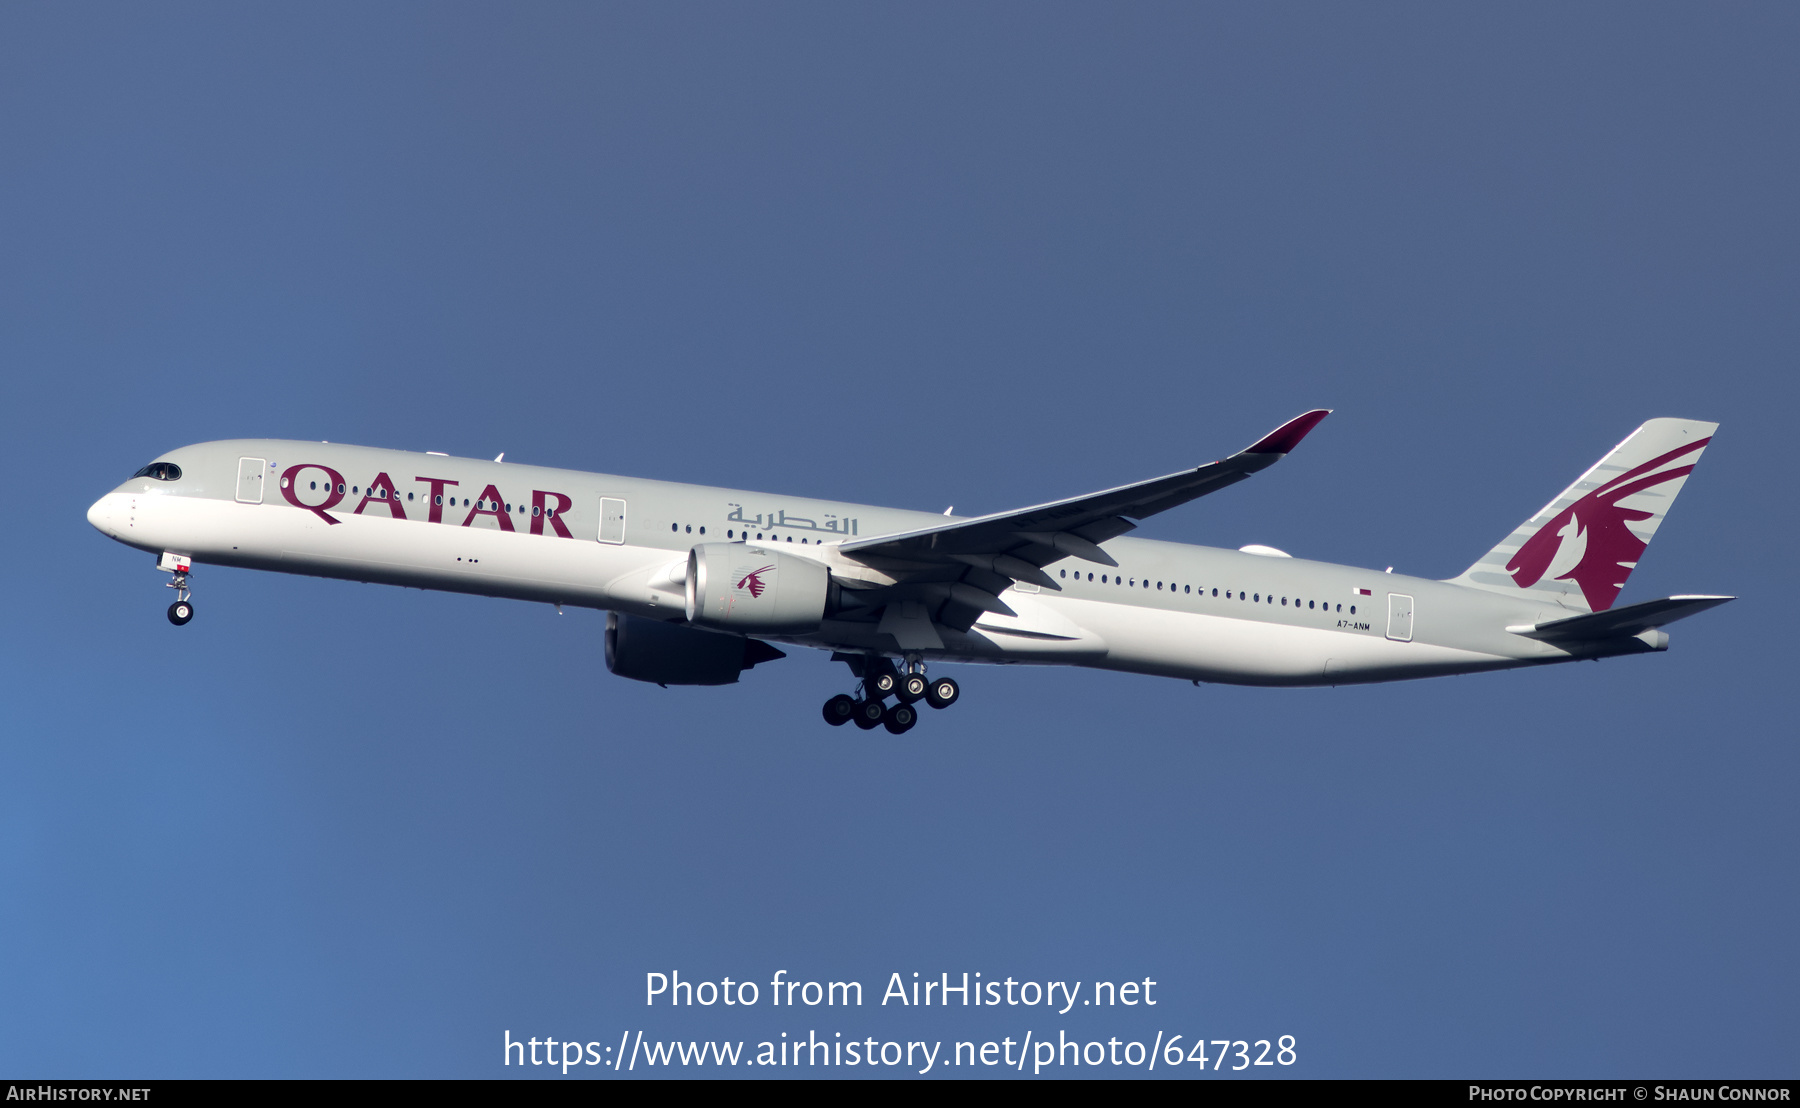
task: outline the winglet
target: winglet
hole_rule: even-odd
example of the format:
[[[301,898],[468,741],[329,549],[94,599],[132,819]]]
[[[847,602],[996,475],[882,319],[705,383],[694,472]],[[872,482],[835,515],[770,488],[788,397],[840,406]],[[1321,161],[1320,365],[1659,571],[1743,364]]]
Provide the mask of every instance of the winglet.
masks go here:
[[[1287,422],[1244,450],[1244,454],[1289,454],[1309,432],[1332,411],[1328,409],[1317,409],[1305,413]]]

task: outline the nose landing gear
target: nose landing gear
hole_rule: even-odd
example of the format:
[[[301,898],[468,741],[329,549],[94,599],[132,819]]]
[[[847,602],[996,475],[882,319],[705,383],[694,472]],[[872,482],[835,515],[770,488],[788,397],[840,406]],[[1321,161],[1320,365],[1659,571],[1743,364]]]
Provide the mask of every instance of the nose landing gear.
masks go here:
[[[907,656],[904,671],[896,668],[891,660],[879,656],[835,653],[832,660],[845,662],[860,679],[859,696],[840,694],[827,701],[822,710],[825,721],[834,727],[853,721],[860,729],[869,730],[882,725],[890,734],[905,734],[918,722],[917,702],[922,700],[938,710],[953,704],[960,696],[959,684],[950,678],[927,679],[922,661],[916,656]],[[896,701],[890,705],[885,702],[890,696]]]
[[[189,586],[189,577],[191,562],[188,557],[164,552],[159,559],[158,568],[173,574],[173,579],[165,585],[176,590],[176,598],[167,611],[167,617],[174,626],[185,626],[192,618],[194,613]]]

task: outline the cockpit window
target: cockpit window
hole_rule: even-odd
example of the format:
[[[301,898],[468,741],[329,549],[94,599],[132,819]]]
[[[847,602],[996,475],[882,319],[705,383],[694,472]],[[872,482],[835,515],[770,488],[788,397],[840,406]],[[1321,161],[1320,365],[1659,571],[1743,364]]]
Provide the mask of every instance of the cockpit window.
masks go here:
[[[145,466],[135,473],[133,477],[147,477],[161,481],[175,481],[180,479],[182,472],[178,465],[168,462],[157,462]]]

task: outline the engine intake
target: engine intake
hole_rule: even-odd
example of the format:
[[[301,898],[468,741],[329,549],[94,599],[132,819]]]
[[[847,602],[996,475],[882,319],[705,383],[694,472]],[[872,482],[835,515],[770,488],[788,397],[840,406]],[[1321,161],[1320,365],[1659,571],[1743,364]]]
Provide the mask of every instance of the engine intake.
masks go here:
[[[686,584],[688,621],[696,626],[747,634],[803,633],[817,629],[823,619],[831,587],[829,571],[820,564],[793,555],[746,544],[705,543],[690,551]]]
[[[608,670],[617,676],[664,685],[724,685],[738,682],[741,672],[759,663],[786,657],[783,652],[764,642],[615,612],[609,613],[605,637],[605,659]]]

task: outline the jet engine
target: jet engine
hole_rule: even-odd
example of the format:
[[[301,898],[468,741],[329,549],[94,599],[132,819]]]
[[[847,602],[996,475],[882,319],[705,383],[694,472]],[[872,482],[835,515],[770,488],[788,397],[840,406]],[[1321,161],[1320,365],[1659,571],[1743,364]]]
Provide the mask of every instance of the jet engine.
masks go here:
[[[608,670],[617,676],[664,685],[724,685],[738,682],[741,672],[757,664],[787,656],[781,651],[762,641],[616,613],[609,613],[605,637],[605,659]]]
[[[707,543],[695,547],[690,551],[686,580],[688,621],[696,626],[747,634],[784,634],[809,632],[820,627],[831,590],[830,572],[822,565],[793,555],[747,544]]]

